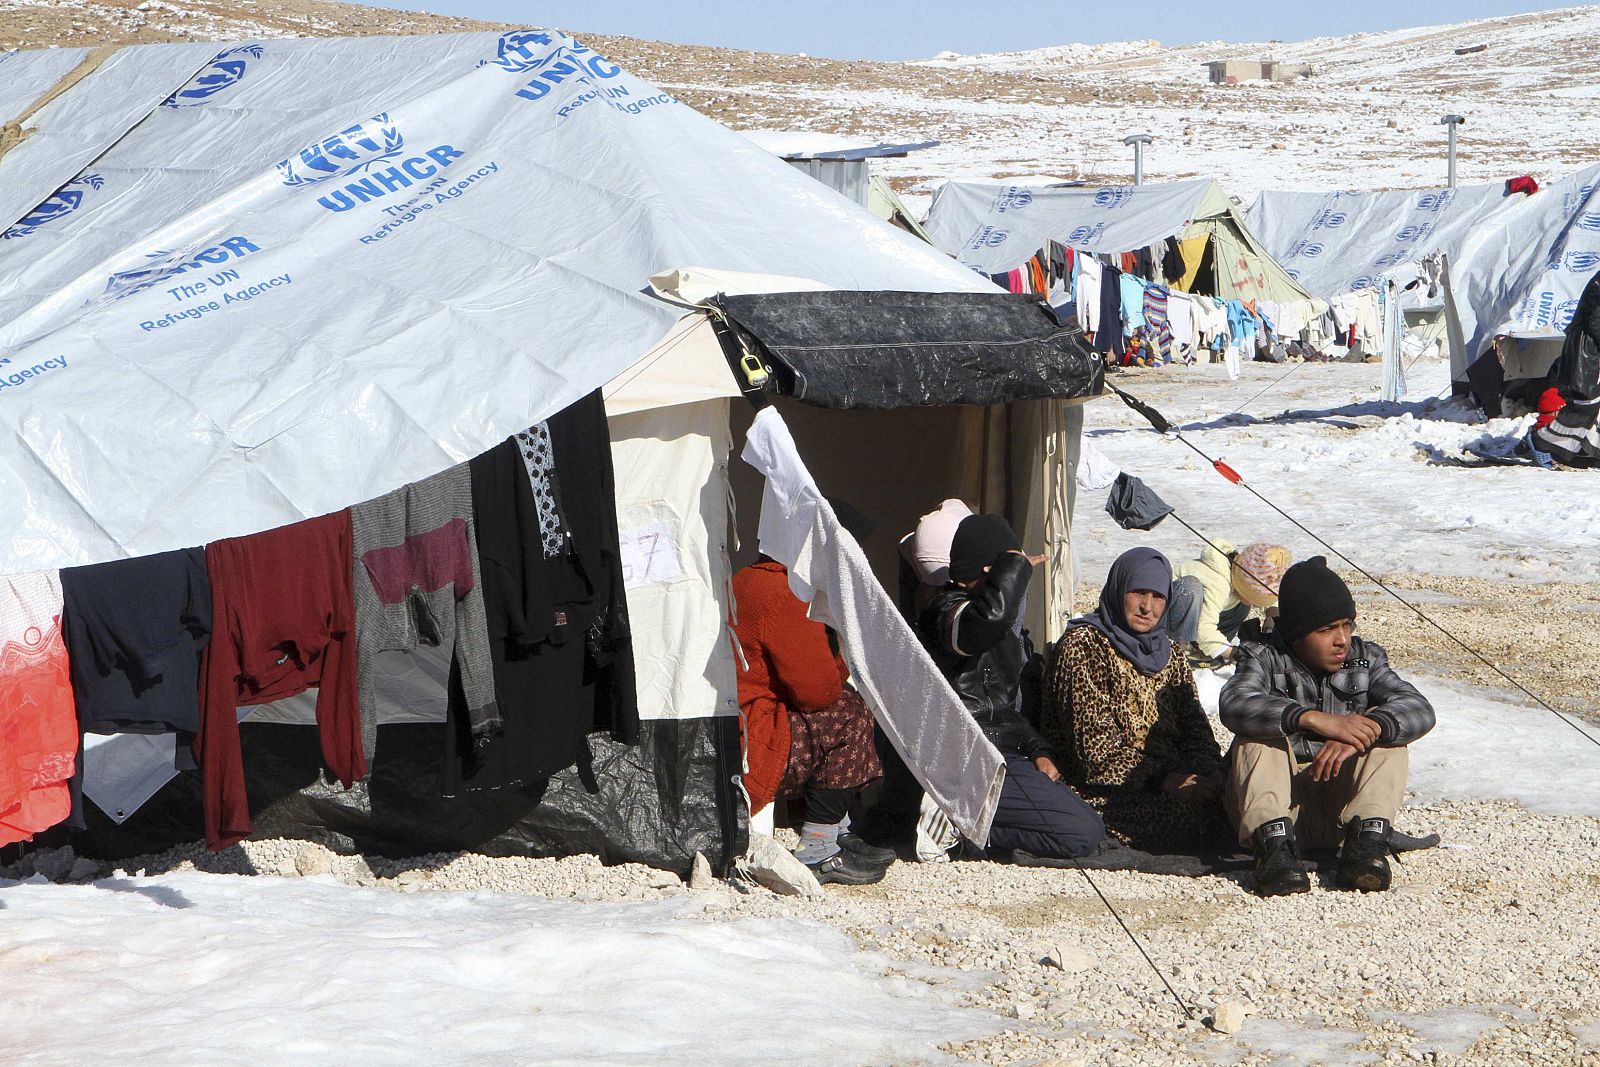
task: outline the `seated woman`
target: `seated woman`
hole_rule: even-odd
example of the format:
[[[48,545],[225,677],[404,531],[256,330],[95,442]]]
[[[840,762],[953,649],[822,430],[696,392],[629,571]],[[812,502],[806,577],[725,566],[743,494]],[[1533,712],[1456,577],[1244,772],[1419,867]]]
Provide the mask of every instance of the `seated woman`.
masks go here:
[[[1136,548],[1122,554],[1112,565],[1095,612],[1072,620],[1049,665],[1042,726],[1044,734],[1067,759],[1066,777],[1102,816],[1109,834],[1134,847],[1152,852],[1203,850],[1225,844],[1229,838],[1222,802],[1222,760],[1217,742],[1201,706],[1190,668],[1161,624],[1171,585],[1171,564],[1155,549]]]
[[[1232,642],[1238,635],[1252,608],[1269,612],[1277,602],[1277,587],[1291,561],[1290,552],[1281,546],[1255,542],[1236,552],[1228,541],[1218,540],[1209,543],[1197,559],[1180,563],[1173,568],[1174,581],[1162,625],[1179,647],[1179,655],[1192,655],[1196,663],[1218,665],[1232,661],[1236,650]]]

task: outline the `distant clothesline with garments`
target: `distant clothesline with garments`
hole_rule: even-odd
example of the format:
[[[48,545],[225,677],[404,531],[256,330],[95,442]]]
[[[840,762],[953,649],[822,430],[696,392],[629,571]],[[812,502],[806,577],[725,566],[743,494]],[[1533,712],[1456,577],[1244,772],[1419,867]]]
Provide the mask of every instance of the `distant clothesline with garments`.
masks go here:
[[[1050,304],[1062,320],[1076,323],[1111,365],[1147,367],[1222,362],[1230,378],[1238,378],[1240,363],[1251,360],[1279,363],[1292,359],[1317,362],[1376,359],[1384,344],[1381,291],[1368,289],[1336,296],[1319,315],[1313,302],[1260,299],[1225,299],[1193,291],[1206,254],[1207,236],[1184,240],[1173,237],[1128,253],[1089,253],[1052,240],[1019,267],[985,276],[1009,292],[1036,296]]]

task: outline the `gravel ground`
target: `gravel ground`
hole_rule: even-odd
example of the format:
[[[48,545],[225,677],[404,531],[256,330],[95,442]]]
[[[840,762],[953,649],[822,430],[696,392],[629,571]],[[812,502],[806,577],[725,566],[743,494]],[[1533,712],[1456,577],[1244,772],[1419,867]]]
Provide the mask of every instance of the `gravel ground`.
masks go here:
[[[696,894],[705,906],[684,921],[716,922],[743,917],[804,917],[849,931],[864,949],[886,956],[891,970],[952,989],[1003,1019],[999,1034],[946,1049],[959,1062],[1006,1064],[1276,1064],[1285,1063],[1600,1064],[1600,944],[1600,878],[1592,858],[1600,848],[1600,818],[1542,816],[1499,802],[1415,804],[1403,816],[1408,830],[1439,830],[1450,847],[1407,856],[1388,894],[1356,895],[1320,887],[1304,896],[1262,902],[1249,893],[1244,875],[1185,879],[1100,871],[1093,877],[1196,1014],[1187,1021],[1078,872],[971,863],[932,865],[897,864],[877,887],[832,888],[819,900],[784,897],[722,881],[697,894],[673,875],[634,865],[604,868],[591,856],[536,861],[451,854],[387,861],[338,856],[315,844],[280,840],[254,842],[214,855],[194,845],[116,866],[149,874],[190,869],[267,876],[330,875],[346,883],[421,892],[487,889],[561,899],[623,901]],[[49,852],[33,860],[48,873],[82,880],[113,869]],[[1214,1033],[1199,1022],[1227,1001],[1250,1013],[1240,1033]]]

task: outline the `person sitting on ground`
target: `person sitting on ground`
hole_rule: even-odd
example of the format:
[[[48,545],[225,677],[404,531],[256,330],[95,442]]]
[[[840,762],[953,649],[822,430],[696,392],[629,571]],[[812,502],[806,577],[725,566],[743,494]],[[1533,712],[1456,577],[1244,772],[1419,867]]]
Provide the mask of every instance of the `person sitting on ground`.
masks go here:
[[[862,788],[883,775],[874,743],[873,714],[859,695],[845,683],[849,674],[824,625],[809,618],[806,605],[791,591],[785,566],[764,556],[732,578],[738,619],[735,628],[745,664],[736,681],[744,721],[750,771],[745,780],[753,812],[780,798],[804,796],[804,819],[798,856],[822,883],[868,884],[881,880],[895,853],[868,844],[845,830],[849,808]]]
[[[1174,583],[1163,624],[1168,634],[1196,664],[1221,665],[1232,661],[1235,653],[1233,642],[1253,609],[1269,612],[1277,602],[1277,587],[1292,558],[1283,546],[1257,542],[1235,551],[1229,541],[1210,541],[1197,559],[1182,562],[1173,567]]]
[[[1051,657],[1044,706],[1044,734],[1067,758],[1067,778],[1103,817],[1108,833],[1131,846],[1151,853],[1217,848],[1230,837],[1221,802],[1223,775],[1220,749],[1201,705],[1190,667],[1162,626],[1172,572],[1166,557],[1152,548],[1133,548],[1122,554],[1111,567],[1095,612],[1073,620]]]
[[[992,855],[1022,852],[1045,858],[1075,858],[1090,854],[1105,840],[1102,819],[1061,777],[1051,745],[1022,715],[1022,677],[1033,649],[1022,626],[1025,597],[1035,561],[1023,553],[1018,539],[1002,517],[980,513],[961,520],[950,549],[949,582],[918,615],[918,634],[934,661],[1004,759],[1006,773],[988,843]]]
[[[1390,667],[1384,649],[1353,634],[1356,609],[1348,585],[1318,556],[1290,567],[1280,586],[1280,611],[1274,631],[1263,641],[1241,645],[1235,676],[1221,690],[1220,713],[1223,724],[1234,733],[1224,797],[1240,843],[1254,848],[1256,887],[1261,896],[1308,892],[1310,882],[1300,862],[1299,840],[1302,835],[1316,848],[1341,846],[1337,877],[1339,887],[1371,891],[1388,889],[1391,879],[1388,857],[1392,824],[1405,792],[1409,761],[1407,745],[1429,732],[1436,720],[1430,703]]]

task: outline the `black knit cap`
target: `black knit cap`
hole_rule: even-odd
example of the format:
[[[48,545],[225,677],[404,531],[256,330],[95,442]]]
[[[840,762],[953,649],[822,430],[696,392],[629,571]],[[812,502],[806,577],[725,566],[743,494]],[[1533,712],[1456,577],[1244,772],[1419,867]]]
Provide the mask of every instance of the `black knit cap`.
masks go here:
[[[949,574],[953,581],[968,581],[976,579],[1004,553],[1020,549],[1020,542],[1004,518],[993,514],[975,514],[963,519],[957,528],[951,547]]]
[[[1291,566],[1284,574],[1279,587],[1279,616],[1276,626],[1286,643],[1291,643],[1324,626],[1341,619],[1355,619],[1356,611],[1353,597],[1345,581],[1328,567],[1324,556],[1315,556]]]

